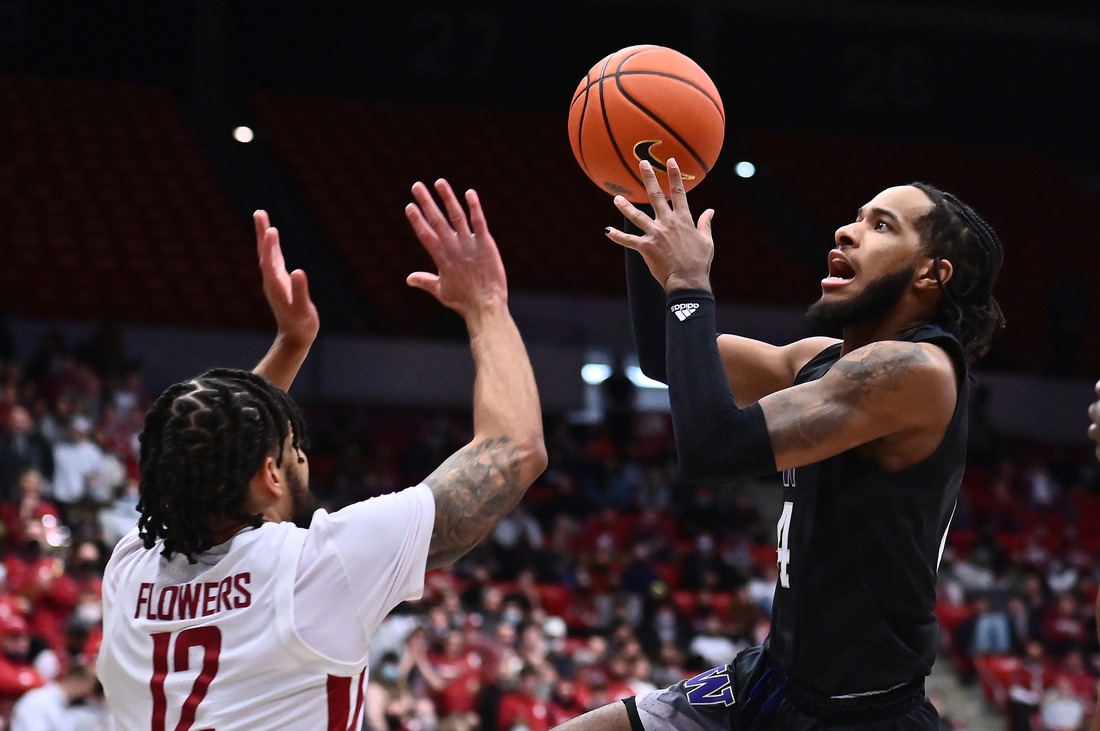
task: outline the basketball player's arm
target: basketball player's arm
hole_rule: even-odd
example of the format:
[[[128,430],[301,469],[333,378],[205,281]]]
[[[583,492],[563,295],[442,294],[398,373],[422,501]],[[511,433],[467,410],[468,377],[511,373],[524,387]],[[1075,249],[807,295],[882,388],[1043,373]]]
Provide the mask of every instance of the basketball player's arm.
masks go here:
[[[954,413],[957,390],[955,366],[944,350],[931,344],[896,341],[883,341],[864,346],[844,356],[821,379],[789,388],[762,399],[760,403],[773,449],[777,469],[783,470],[813,463],[885,437],[906,433],[924,446],[918,450],[930,454],[939,443]]]
[[[719,352],[724,370],[738,406],[744,407],[770,394],[793,385],[795,376],[808,361],[827,347],[839,341],[829,338],[807,338],[785,346],[777,346],[757,340],[734,335],[722,334],[717,336]],[[666,292],[661,282],[656,279],[643,255],[628,245],[624,252],[628,297],[639,366],[647,377],[667,384],[665,321]],[[636,237],[642,237],[647,233],[632,220],[637,214],[654,215],[652,205],[636,206],[624,219],[624,233]],[[653,171],[642,169],[641,174],[651,192],[656,182]],[[709,219],[706,228],[706,235],[710,235]],[[626,243],[609,233],[619,243]],[[701,288],[710,289],[708,283]]]
[[[275,342],[253,372],[266,378],[285,391],[289,389],[306,357],[319,329],[319,316],[310,296],[305,272],[299,269],[288,274],[281,250],[278,230],[271,226],[266,211],[258,210],[253,214],[264,293],[277,323],[278,333]]]
[[[448,213],[445,218],[426,187],[420,182],[412,189],[416,202],[405,209],[411,225],[439,269],[439,275],[420,272],[410,275],[409,284],[425,290],[463,316],[467,325],[476,372],[473,410],[474,436],[471,442],[451,456],[425,480],[435,497],[435,520],[428,556],[429,570],[452,563],[480,542],[500,519],[514,508],[530,485],[545,468],[547,460],[543,438],[541,412],[535,381],[525,347],[507,306],[507,288],[503,266],[476,194],[468,190],[469,220],[448,184],[440,179],[435,186]]]
[[[947,355],[936,346],[895,342],[876,343],[846,355],[823,379],[777,391],[742,408],[755,393],[733,394],[715,338],[715,304],[708,280],[713,248],[710,226],[713,211],[704,212],[696,224],[691,216],[678,167],[671,158],[667,162],[672,195],[669,205],[649,165],[644,162],[639,166],[657,217],[652,219],[619,196],[614,203],[645,234],[639,237],[608,229],[609,238],[640,253],[667,295],[665,314],[669,395],[681,475],[694,482],[714,483],[808,464],[903,430],[950,423],[956,389],[954,367]]]

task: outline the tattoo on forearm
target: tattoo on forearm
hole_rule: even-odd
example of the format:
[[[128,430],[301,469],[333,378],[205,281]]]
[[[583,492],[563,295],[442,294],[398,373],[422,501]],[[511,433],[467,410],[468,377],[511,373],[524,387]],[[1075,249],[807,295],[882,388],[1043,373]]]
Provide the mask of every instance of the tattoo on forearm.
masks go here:
[[[899,347],[898,343],[876,343],[864,349],[858,358],[838,361],[827,376],[832,387],[827,394],[810,395],[796,391],[778,392],[777,398],[786,417],[772,436],[776,450],[809,448],[819,443],[829,435],[847,424],[853,417],[857,406],[861,400],[874,397],[876,391],[898,392],[902,387],[902,378],[932,360],[921,346]]]
[[[479,442],[456,452],[425,480],[435,495],[435,522],[429,551],[428,570],[452,563],[466,553],[483,538],[497,521],[513,509],[524,493],[516,447],[510,439],[502,437]]]

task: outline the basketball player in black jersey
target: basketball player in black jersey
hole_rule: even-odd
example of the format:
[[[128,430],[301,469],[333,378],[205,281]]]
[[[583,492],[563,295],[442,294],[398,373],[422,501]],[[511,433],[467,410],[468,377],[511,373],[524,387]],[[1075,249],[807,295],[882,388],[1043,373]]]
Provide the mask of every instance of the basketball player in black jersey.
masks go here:
[[[672,197],[667,201],[648,162],[639,166],[656,216],[651,217],[620,197],[614,201],[638,235],[607,229],[608,237],[627,248],[628,287],[643,372],[668,384],[681,473],[690,481],[721,484],[738,477],[782,472],[783,511],[777,529],[779,574],[770,635],[763,646],[744,651],[733,662],[672,686],[599,709],[563,725],[560,731],[738,731],[856,726],[862,731],[936,729],[938,718],[923,689],[934,660],[937,623],[934,614],[936,573],[964,468],[969,364],[986,351],[994,329],[1004,322],[991,290],[1002,259],[1001,244],[990,227],[970,208],[951,195],[923,183],[886,189],[859,210],[856,221],[837,230],[820,299],[807,315],[842,332],[843,340],[812,337],[781,348],[728,334],[717,337],[709,271],[713,250],[710,209],[693,222],[678,167],[671,158],[667,165]]]

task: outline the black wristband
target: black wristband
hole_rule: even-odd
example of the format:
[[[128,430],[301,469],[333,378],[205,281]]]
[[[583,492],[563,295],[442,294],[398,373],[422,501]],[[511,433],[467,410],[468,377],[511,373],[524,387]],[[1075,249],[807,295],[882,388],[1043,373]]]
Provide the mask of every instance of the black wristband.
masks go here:
[[[689,481],[721,485],[738,477],[775,473],[775,458],[762,409],[757,403],[740,410],[736,405],[717,347],[714,295],[708,291],[684,289],[669,293],[666,303],[666,367],[672,416],[681,475]]]

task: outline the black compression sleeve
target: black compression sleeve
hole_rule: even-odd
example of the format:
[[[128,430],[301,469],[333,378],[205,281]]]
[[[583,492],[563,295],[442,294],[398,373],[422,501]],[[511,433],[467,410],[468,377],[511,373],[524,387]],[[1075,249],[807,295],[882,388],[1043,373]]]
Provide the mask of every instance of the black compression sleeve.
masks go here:
[[[629,305],[640,370],[648,377],[666,383],[664,306],[666,298],[662,286],[654,279],[641,255],[634,250],[626,249],[626,276]],[[642,232],[628,220],[624,220],[624,232],[641,236]],[[653,210],[648,206],[638,206],[651,214]]]
[[[776,471],[774,454],[762,409],[755,403],[741,410],[736,405],[718,351],[716,336],[715,303],[712,293],[701,290],[676,290],[668,294],[666,315],[667,371],[672,416],[681,475],[689,481],[710,484],[723,484],[740,477],[770,474]]]
[[[664,316],[665,294],[660,284],[654,279],[641,255],[634,250],[626,249],[626,265],[627,287],[631,318],[640,369],[647,377],[662,382],[666,382],[665,329]]]

